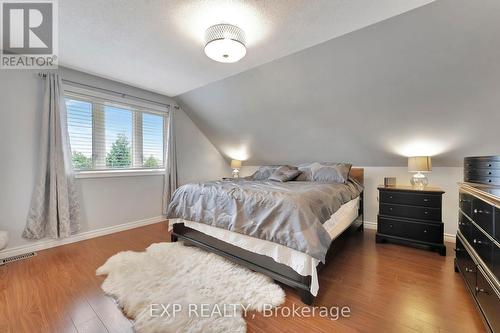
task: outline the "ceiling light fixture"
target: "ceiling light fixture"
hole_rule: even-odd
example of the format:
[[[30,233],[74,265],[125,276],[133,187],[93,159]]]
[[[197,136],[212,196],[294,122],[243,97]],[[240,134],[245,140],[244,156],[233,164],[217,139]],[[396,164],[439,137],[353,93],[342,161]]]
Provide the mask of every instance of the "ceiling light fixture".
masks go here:
[[[236,26],[228,24],[218,24],[208,28],[205,33],[205,54],[210,58],[216,61],[226,63],[233,63],[238,61],[246,55],[245,34],[243,30]]]

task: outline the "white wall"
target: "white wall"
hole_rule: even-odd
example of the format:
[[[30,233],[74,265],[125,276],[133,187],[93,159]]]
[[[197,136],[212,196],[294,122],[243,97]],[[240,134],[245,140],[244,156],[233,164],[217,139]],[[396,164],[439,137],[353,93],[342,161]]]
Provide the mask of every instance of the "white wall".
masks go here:
[[[434,167],[431,173],[427,174],[430,186],[440,187],[446,192],[443,196],[443,220],[445,227],[445,235],[449,236],[448,239],[455,235],[457,230],[458,192],[458,187],[457,182],[463,181],[463,168],[459,167]],[[365,177],[365,190],[364,197],[365,201],[364,208],[364,217],[367,227],[376,227],[378,208],[378,185],[383,184],[383,177],[396,177],[399,185],[410,185],[411,173],[408,172],[406,167],[364,167]],[[242,176],[247,176],[253,173],[258,167],[255,166],[244,166],[241,172]]]
[[[10,234],[10,241],[7,249],[32,243],[20,237],[24,227],[32,193],[38,161],[37,151],[41,116],[42,80],[38,78],[36,71],[0,71],[0,230],[7,230]],[[138,176],[130,177],[87,179],[77,179],[77,185],[81,194],[82,216],[82,232],[95,230],[103,228],[161,216],[163,177],[159,176]],[[226,161],[183,111],[177,111],[175,129],[177,144],[179,180],[182,184],[193,181],[208,180],[230,175],[230,168]],[[170,98],[69,69],[61,69],[64,78],[161,102],[175,104]]]

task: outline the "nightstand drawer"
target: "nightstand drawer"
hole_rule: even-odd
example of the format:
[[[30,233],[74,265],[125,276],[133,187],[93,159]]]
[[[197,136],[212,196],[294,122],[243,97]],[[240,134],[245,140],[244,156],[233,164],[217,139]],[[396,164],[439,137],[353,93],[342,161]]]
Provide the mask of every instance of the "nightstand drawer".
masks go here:
[[[441,195],[422,194],[408,193],[403,193],[395,191],[384,191],[380,193],[380,202],[382,203],[393,204],[410,205],[428,207],[437,208],[441,208]]]
[[[467,284],[471,290],[475,290],[476,284],[476,280],[477,266],[467,251],[459,238],[457,236],[456,243],[456,256],[457,264]]]
[[[430,243],[443,243],[443,236],[442,225],[438,225],[430,223],[410,222],[387,218],[379,216],[378,223],[378,233],[390,236],[394,236],[414,240]]]
[[[478,198],[474,197],[472,201],[472,211],[470,216],[472,220],[491,236],[493,237],[494,210],[495,208],[487,203]]]
[[[381,215],[385,215],[397,217],[402,217],[416,219],[434,221],[441,222],[441,209],[437,208],[432,208],[412,206],[389,204],[385,204],[381,203],[379,208],[379,212]]]

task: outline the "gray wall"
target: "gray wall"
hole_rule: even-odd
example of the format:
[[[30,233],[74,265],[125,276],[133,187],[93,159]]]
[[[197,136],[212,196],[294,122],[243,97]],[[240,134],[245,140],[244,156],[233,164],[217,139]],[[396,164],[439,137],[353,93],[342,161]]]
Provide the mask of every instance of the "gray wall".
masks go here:
[[[5,71],[0,72],[0,178],[0,230],[9,230],[11,238],[9,248],[30,243],[20,237],[26,218],[33,188],[35,174],[37,167],[37,156],[39,132],[39,124],[41,120],[41,102],[43,86],[42,81],[37,77],[36,72],[26,71]],[[161,216],[162,176],[139,176],[131,177],[88,179],[78,179],[77,184],[81,194],[83,217],[83,231],[89,231],[130,222]],[[219,178],[230,174],[230,168],[224,159],[184,112],[179,111],[176,117],[175,128],[177,143],[179,179],[181,183]],[[72,70],[61,69],[64,78],[104,88],[116,90],[137,96],[167,103],[176,103],[170,98]]]
[[[375,166],[403,166],[407,163],[403,155],[435,155],[433,161],[436,166],[461,166],[463,157],[471,155],[499,154],[500,132],[497,127],[500,122],[500,0],[440,0],[430,4],[239,74],[176,97],[200,128],[222,153],[231,158],[241,150],[248,150],[248,164],[298,163],[319,160],[349,161],[356,165]]]

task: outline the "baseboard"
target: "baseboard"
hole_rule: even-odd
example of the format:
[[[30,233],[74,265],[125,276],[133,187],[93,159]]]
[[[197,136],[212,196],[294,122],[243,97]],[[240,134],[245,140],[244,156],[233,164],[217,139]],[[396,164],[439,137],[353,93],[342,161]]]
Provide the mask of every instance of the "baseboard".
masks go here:
[[[23,245],[16,247],[8,248],[0,252],[0,259],[6,258],[32,252],[40,251],[46,249],[77,242],[110,234],[118,232],[132,229],[156,223],[167,220],[162,216],[158,216],[152,218],[136,221],[89,231],[82,232],[64,239],[47,239],[36,241],[30,244]]]
[[[444,241],[446,242],[455,243],[456,241],[455,237],[456,238],[454,234],[450,234],[444,233]],[[364,221],[364,228],[367,229],[372,229],[376,230],[377,228],[377,223],[375,222]]]
[[[363,224],[364,224],[364,228],[367,229],[371,229],[376,230],[377,228],[377,223],[375,222],[364,221]]]
[[[444,240],[445,242],[456,243],[456,235],[452,234],[446,234],[445,232],[444,236]]]

